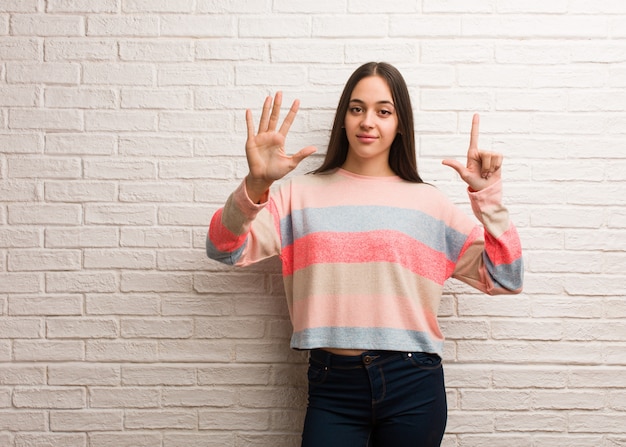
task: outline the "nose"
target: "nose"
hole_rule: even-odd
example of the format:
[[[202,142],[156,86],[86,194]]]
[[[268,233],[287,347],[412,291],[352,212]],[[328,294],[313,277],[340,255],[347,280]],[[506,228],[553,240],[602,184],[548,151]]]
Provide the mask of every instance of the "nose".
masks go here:
[[[362,120],[360,124],[362,128],[367,129],[371,129],[374,125],[373,123],[374,117],[373,113],[369,111],[367,111],[367,112],[363,114]]]

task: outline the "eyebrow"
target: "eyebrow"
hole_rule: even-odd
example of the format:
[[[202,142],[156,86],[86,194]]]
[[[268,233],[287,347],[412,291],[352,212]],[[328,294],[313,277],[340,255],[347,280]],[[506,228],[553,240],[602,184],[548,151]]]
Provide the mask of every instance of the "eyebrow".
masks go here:
[[[394,103],[392,101],[388,100],[382,100],[375,103],[378,104],[387,104],[392,106],[395,107]],[[351,103],[356,102],[354,103],[365,104],[365,101],[357,98],[354,99],[351,99],[349,102]]]

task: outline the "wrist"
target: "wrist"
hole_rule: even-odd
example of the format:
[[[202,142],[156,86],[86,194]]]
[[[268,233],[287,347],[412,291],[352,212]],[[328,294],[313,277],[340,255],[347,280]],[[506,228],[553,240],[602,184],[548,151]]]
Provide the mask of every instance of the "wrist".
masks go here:
[[[253,203],[257,204],[261,202],[261,201],[268,191],[272,184],[272,182],[268,182],[263,180],[255,179],[248,175],[245,180],[246,191],[248,196]]]

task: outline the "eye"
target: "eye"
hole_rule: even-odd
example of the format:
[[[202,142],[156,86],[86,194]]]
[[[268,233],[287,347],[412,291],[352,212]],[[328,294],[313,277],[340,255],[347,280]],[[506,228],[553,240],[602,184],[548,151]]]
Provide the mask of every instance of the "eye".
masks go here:
[[[349,109],[350,112],[355,114],[358,113],[362,112],[363,109],[361,107],[357,106],[354,106]]]
[[[393,113],[392,111],[384,109],[381,109],[378,113],[386,117],[392,115]]]

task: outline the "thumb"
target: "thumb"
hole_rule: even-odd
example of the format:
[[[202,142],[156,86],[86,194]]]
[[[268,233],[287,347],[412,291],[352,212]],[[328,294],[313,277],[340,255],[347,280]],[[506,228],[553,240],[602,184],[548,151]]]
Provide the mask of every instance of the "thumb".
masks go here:
[[[466,168],[463,164],[456,160],[452,159],[446,159],[442,161],[442,165],[448,166],[452,168],[457,171],[458,174],[462,176]]]
[[[313,146],[308,146],[295,153],[292,157],[292,158],[296,164],[298,164],[303,160],[317,151],[317,148]]]

